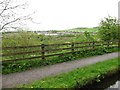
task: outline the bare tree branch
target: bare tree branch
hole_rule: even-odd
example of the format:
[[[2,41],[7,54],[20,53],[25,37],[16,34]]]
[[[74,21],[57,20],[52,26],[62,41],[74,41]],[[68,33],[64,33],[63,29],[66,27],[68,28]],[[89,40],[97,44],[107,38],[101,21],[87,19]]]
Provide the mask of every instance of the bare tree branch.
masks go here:
[[[12,3],[12,0],[2,0],[4,1],[0,1],[0,31],[9,27],[13,28],[13,27],[17,28],[15,27],[19,27],[14,25],[15,24],[20,25],[20,23],[24,20],[31,20],[30,14],[28,15],[22,16],[21,14],[21,16],[17,14],[20,13],[16,11],[20,10],[24,10],[25,9],[25,5],[28,3],[19,4],[15,3],[14,0],[13,1]],[[15,5],[16,4],[18,5]]]
[[[4,2],[5,1],[1,1],[0,4],[3,4]]]
[[[9,2],[10,0],[7,2],[7,0],[6,1],[5,6],[1,12],[0,13],[0,17],[2,14],[7,8],[9,4]]]
[[[6,26],[19,20],[21,19],[18,18],[12,21],[8,22],[1,27],[2,30],[5,26]]]

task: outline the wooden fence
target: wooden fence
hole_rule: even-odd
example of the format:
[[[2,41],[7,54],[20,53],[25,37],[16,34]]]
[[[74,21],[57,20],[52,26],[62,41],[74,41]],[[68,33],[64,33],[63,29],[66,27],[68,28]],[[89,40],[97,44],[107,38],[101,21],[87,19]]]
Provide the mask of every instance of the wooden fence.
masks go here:
[[[25,55],[23,56],[30,54],[39,53],[39,55],[38,56],[26,57],[21,58],[21,57],[13,59],[4,60],[4,59],[2,61],[3,65],[5,63],[24,60],[29,60],[39,58],[37,59],[41,58],[43,60],[47,57],[53,56],[57,56],[61,55],[70,54],[75,52],[79,52],[80,50],[75,51],[77,50],[75,49],[81,49],[79,48],[84,49],[82,48],[90,50],[94,50],[98,47],[100,46],[104,47],[103,46],[107,47],[111,47],[118,46],[117,43],[119,42],[111,42],[107,41],[109,42],[74,42],[70,43],[56,44],[47,44],[49,45],[45,44],[40,45],[28,46],[22,46],[8,47],[4,47],[2,48],[3,52],[6,51],[10,50],[9,51],[9,53],[2,53],[1,55],[3,58],[7,57],[15,56],[18,57],[15,55]],[[18,50],[22,49],[26,49],[28,48],[32,49],[33,48],[39,48],[36,50],[29,51],[23,50],[22,52],[20,51],[21,52],[17,52],[15,51],[14,53],[10,51],[12,50],[15,50],[20,49]],[[62,50],[67,50],[65,51],[69,50],[69,52],[57,53],[52,54],[51,52],[57,51],[61,51]],[[50,46],[51,47],[56,47],[58,48],[48,49],[45,48]],[[66,46],[69,45],[69,47],[62,48],[64,47],[61,46]],[[57,47],[59,46],[63,47],[61,48]],[[49,54],[46,53],[49,52]]]

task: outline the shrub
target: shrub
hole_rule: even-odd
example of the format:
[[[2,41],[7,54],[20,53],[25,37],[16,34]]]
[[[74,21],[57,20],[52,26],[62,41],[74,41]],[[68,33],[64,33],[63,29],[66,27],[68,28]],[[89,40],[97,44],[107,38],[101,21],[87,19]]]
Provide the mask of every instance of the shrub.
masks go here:
[[[120,31],[119,28],[120,27],[118,23],[118,20],[117,19],[110,16],[107,16],[109,17],[102,19],[104,20],[101,20],[99,28],[99,32],[98,32],[101,39],[105,41],[109,41],[112,40],[110,41],[117,40],[118,40],[119,35],[118,37]]]

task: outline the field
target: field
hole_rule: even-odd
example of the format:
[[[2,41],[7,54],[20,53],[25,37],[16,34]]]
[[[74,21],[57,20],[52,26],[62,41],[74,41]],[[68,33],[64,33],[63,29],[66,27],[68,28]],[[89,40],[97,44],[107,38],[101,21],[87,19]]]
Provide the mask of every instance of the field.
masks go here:
[[[81,33],[76,34],[78,33],[74,34],[66,34],[65,32],[67,31],[68,32],[85,32],[83,31],[92,32],[97,31],[97,29],[95,28],[86,28],[84,29],[72,29],[68,30],[56,31],[57,32],[53,31],[49,31],[52,32],[56,33],[59,32],[64,32],[64,33],[65,34],[59,35],[47,35],[49,36],[43,35],[39,35],[35,33],[31,32],[29,32],[21,31],[17,33],[3,34],[2,39],[2,45],[3,47],[12,46],[18,46],[31,45],[46,44],[53,44],[60,43],[75,42],[79,42],[90,41],[94,41],[92,40],[96,41],[100,40],[99,36],[96,34],[87,33],[89,34],[87,36],[85,33],[79,34]]]
[[[75,28],[66,30],[64,31],[76,32],[95,32],[93,33],[98,32],[98,28],[97,27],[95,28]]]

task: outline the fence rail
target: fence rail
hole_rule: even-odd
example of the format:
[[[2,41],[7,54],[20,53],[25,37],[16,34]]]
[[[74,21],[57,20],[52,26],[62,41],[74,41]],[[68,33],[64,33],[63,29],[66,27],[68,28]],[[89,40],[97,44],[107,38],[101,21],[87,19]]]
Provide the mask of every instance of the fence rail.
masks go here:
[[[5,60],[3,58],[2,62],[3,64],[5,63],[24,60],[29,60],[37,58],[41,58],[43,60],[47,57],[54,56],[63,55],[72,53],[77,52],[81,51],[80,50],[76,51],[76,49],[81,49],[79,48],[84,49],[82,48],[86,49],[87,47],[87,50],[94,50],[99,46],[104,46],[108,47],[112,46],[112,47],[116,45],[116,47],[118,42],[113,42],[109,41],[107,42],[74,42],[70,43],[56,44],[46,44],[48,45],[44,44],[39,45],[27,46],[22,46],[8,47],[4,47],[1,49],[5,52],[6,50],[6,52],[8,51],[9,53],[2,53],[0,56],[4,57],[2,58],[6,57],[17,56],[15,57],[22,55],[32,54],[37,53],[40,55],[38,56],[27,57],[21,58],[21,57],[13,59],[9,59]],[[23,49],[32,48],[30,49],[35,48],[37,48],[38,46],[39,50],[28,51],[24,50],[21,52],[22,51],[18,52],[15,51],[14,53],[8,50],[14,50],[12,51],[19,49]],[[53,47],[57,46],[57,48],[47,49],[46,48],[46,47],[50,47],[48,46]],[[71,50],[68,52],[69,51],[61,53],[60,54],[60,51],[62,51],[63,50]],[[53,53],[53,54],[51,53],[55,51],[59,51],[59,52],[59,53]],[[60,46],[66,46],[63,49],[63,47],[61,48],[58,47]],[[69,47],[67,47],[66,45],[69,45]],[[77,45],[82,45],[80,46],[75,46]],[[47,53],[49,52],[50,54]]]

